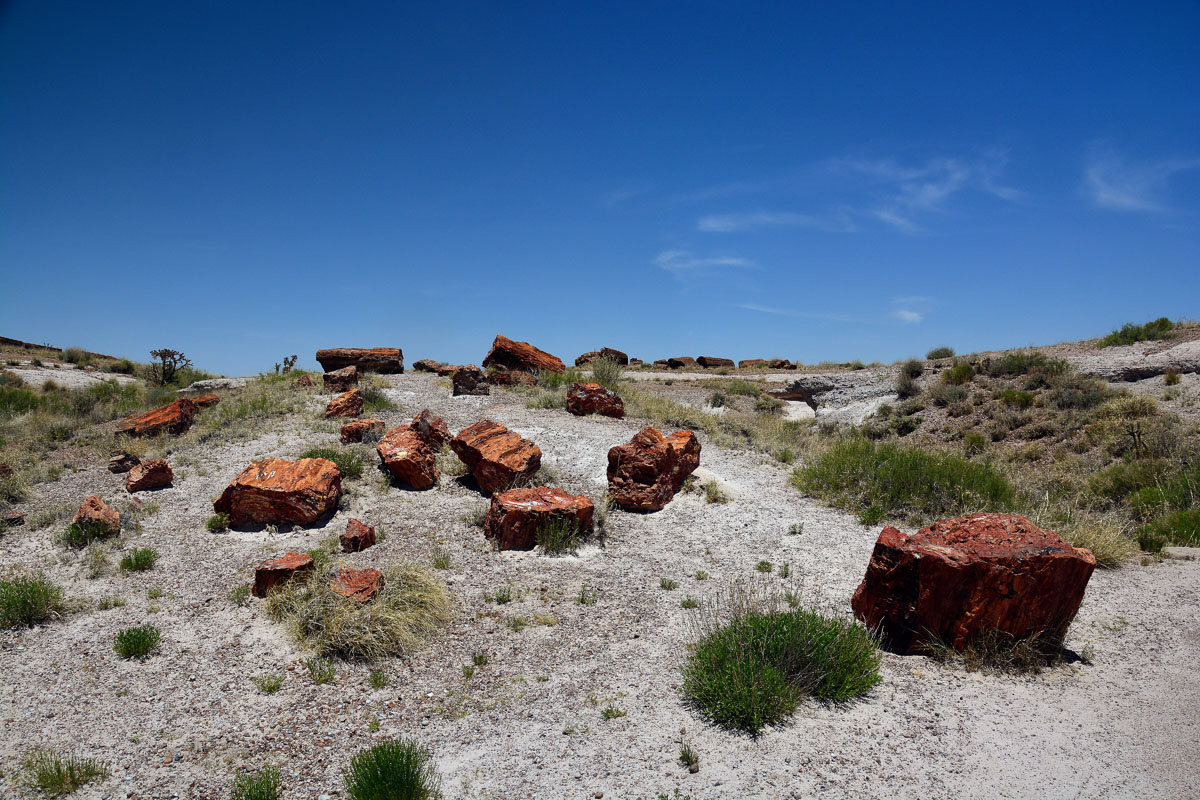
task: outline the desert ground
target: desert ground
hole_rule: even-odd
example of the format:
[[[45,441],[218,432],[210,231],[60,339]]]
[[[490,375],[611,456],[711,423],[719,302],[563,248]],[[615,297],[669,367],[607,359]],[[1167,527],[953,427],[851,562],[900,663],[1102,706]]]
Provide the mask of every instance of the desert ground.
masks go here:
[[[47,624],[0,631],[0,796],[26,796],[17,778],[22,756],[33,745],[105,759],[111,773],[72,795],[81,798],[225,798],[236,770],[277,765],[288,798],[339,798],[346,764],[357,751],[389,737],[412,736],[433,747],[446,798],[511,798],[1191,798],[1200,796],[1200,691],[1192,671],[1200,660],[1200,564],[1186,548],[1096,571],[1065,643],[1076,658],[1034,674],[1008,674],[884,652],[877,687],[845,706],[808,701],[789,720],[755,737],[711,725],[680,696],[681,673],[698,613],[733,581],[794,593],[810,606],[846,617],[881,528],[799,492],[788,480],[793,468],[766,453],[713,441],[701,430],[700,482],[715,481],[729,502],[709,503],[701,492],[684,492],[655,514],[609,510],[604,528],[571,556],[494,550],[476,522],[489,503],[470,479],[445,472],[426,492],[399,488],[379,474],[371,446],[338,444],[339,422],[325,420],[319,373],[317,389],[295,390],[295,408],[240,436],[183,437],[149,445],[175,468],[172,486],[130,497],[103,457],[79,457],[12,507],[30,523],[0,532],[0,560],[8,567],[42,571],[63,588],[76,609]],[[324,547],[354,517],[386,534],[376,547],[339,557],[361,567],[449,555],[449,567],[436,570],[453,600],[453,620],[418,652],[370,664],[336,660],[336,680],[318,686],[304,667],[310,652],[267,616],[258,598],[238,605],[227,596],[272,555]],[[428,408],[455,432],[484,417],[537,443],[553,485],[598,499],[606,492],[606,453],[647,425],[676,430],[645,418],[576,417],[561,408],[530,408],[528,392],[493,387],[490,396],[452,396],[448,378],[410,371],[371,378],[396,408],[370,413],[391,428]],[[213,501],[246,464],[265,457],[293,458],[317,446],[358,449],[366,466],[332,515],[307,528],[208,531]],[[788,416],[857,425],[895,398],[895,364],[857,370],[770,372],[750,376],[770,389],[808,380],[822,386],[816,407],[786,399]],[[134,522],[111,551],[150,546],[160,557],[152,570],[128,573],[114,567],[93,578],[84,557],[55,543],[54,534],[87,495],[99,495]],[[1061,357],[1107,380],[1129,364],[1169,363],[1184,374],[1170,410],[1195,423],[1200,342],[1191,336],[1173,346],[1062,347]],[[647,370],[626,370],[622,380],[689,407],[704,410],[714,373]],[[144,660],[121,660],[112,648],[115,630],[148,622],[163,632],[159,650]],[[20,364],[26,382],[106,380],[107,374]],[[1162,395],[1161,372],[1121,387]],[[679,764],[680,742],[689,742],[701,758],[696,773]],[[284,674],[282,689],[270,695],[257,690],[255,676]],[[225,404],[247,385],[215,383]],[[390,678],[385,689],[368,684],[372,669]],[[684,597],[699,600],[699,610],[680,607]],[[580,593],[595,592],[595,604],[580,604]],[[102,610],[107,596],[127,601]],[[511,602],[494,601],[509,586]],[[487,662],[464,670],[482,652]]]

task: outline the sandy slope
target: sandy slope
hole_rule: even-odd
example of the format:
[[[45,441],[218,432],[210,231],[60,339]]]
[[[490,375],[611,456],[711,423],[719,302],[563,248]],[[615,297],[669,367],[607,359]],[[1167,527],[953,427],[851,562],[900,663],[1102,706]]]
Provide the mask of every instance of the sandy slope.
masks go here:
[[[1200,719],[1194,667],[1200,657],[1200,562],[1171,562],[1095,575],[1068,645],[1095,649],[1095,663],[1024,678],[970,674],[916,657],[885,656],[881,686],[848,709],[806,705],[793,721],[754,740],[705,725],[679,700],[679,669],[689,637],[682,597],[708,598],[727,580],[753,577],[759,559],[791,564],[792,579],[770,579],[845,614],[877,533],[841,512],[816,506],[788,486],[786,469],[762,457],[705,446],[701,465],[726,483],[735,500],[718,506],[688,494],[653,516],[614,512],[608,543],[565,559],[493,551],[463,517],[487,501],[449,477],[429,492],[383,490],[372,473],[355,483],[344,509],[316,530],[208,534],[209,501],[248,460],[268,455],[295,456],[307,445],[337,441],[315,398],[310,413],[250,441],[176,456],[176,486],[152,495],[162,508],[127,545],[156,547],[161,561],[148,573],[88,579],[41,531],[17,530],[0,538],[2,561],[45,569],[77,596],[126,595],[130,604],[107,611],[88,611],[36,630],[0,632],[0,763],[7,777],[24,749],[42,742],[109,758],[113,776],[78,796],[225,798],[232,768],[271,761],[282,766],[290,799],[339,795],[342,770],[354,752],[385,736],[414,735],[435,746],[449,798],[652,798],[675,789],[691,797],[1182,798],[1200,796]],[[300,663],[306,654],[263,616],[259,601],[240,609],[223,599],[268,554],[312,546],[343,527],[355,515],[386,530],[386,542],[347,560],[366,565],[404,557],[427,560],[436,541],[452,553],[455,566],[444,574],[456,601],[455,622],[412,662],[384,663],[393,682],[384,690],[369,689],[365,664],[340,664],[335,685],[314,686]],[[535,440],[567,489],[601,494],[607,447],[628,440],[640,423],[526,409],[518,395],[455,399],[435,376],[387,376],[401,411],[383,415],[393,425],[429,406],[457,430],[485,414]],[[121,478],[98,467],[64,476],[21,510],[81,499],[88,492],[119,499]],[[121,661],[110,649],[117,628],[149,621],[164,631],[161,652],[143,663]],[[694,776],[675,761],[682,729],[703,760]],[[261,696],[249,679],[264,672],[288,673],[280,693]],[[498,607],[483,596],[508,583],[518,591],[515,602]],[[481,649],[491,661],[466,680],[461,669]],[[584,583],[600,595],[596,606],[574,602]],[[527,617],[531,626],[517,634],[503,624],[514,615]],[[611,702],[627,716],[605,721],[599,712]],[[660,576],[681,582],[674,592],[659,588]],[[161,601],[144,598],[151,585],[166,590]],[[792,522],[804,523],[802,536],[786,535]]]

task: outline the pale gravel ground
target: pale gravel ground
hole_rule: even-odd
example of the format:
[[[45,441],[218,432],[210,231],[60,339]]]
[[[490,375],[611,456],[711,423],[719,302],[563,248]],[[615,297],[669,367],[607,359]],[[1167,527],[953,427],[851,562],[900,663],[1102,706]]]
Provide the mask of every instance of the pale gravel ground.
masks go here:
[[[0,368],[13,373],[20,377],[30,386],[40,386],[50,379],[64,388],[72,389],[81,388],[111,380],[124,384],[136,382],[137,378],[121,374],[87,370],[65,363],[39,367],[34,366],[28,361],[21,366],[4,366]]]
[[[845,614],[879,531],[862,527],[850,515],[813,504],[787,485],[787,469],[757,455],[704,446],[701,467],[726,483],[735,499],[727,505],[706,505],[699,495],[682,495],[656,515],[613,513],[609,541],[567,558],[496,552],[462,518],[487,500],[450,477],[425,493],[382,488],[371,470],[355,483],[342,511],[314,529],[289,533],[204,531],[211,500],[250,459],[271,455],[295,457],[306,445],[336,442],[336,426],[318,420],[325,397],[314,395],[309,412],[255,439],[171,456],[178,472],[174,488],[139,495],[162,505],[123,546],[153,546],[161,558],[151,572],[87,580],[76,558],[64,558],[46,530],[17,529],[0,538],[2,562],[45,569],[76,598],[122,593],[130,604],[107,611],[89,610],[34,630],[0,632],[0,797],[19,797],[10,780],[19,756],[34,743],[74,749],[110,760],[113,776],[78,793],[81,798],[224,798],[233,769],[269,761],[281,765],[289,798],[339,797],[342,771],[354,752],[386,736],[416,735],[436,748],[448,798],[652,798],[675,790],[696,798],[1190,798],[1200,795],[1200,719],[1194,670],[1200,653],[1200,562],[1170,562],[1095,574],[1068,645],[1094,648],[1095,663],[1024,678],[970,674],[916,657],[884,656],[881,686],[847,709],[807,704],[790,723],[755,740],[705,725],[679,700],[679,669],[689,637],[682,597],[709,598],[726,580],[752,578],[757,561],[788,562],[801,577],[776,582]],[[307,654],[263,615],[260,600],[238,609],[223,598],[268,555],[312,546],[343,529],[352,515],[385,529],[386,541],[346,560],[367,565],[404,557],[427,561],[436,541],[451,552],[455,564],[444,575],[457,605],[453,625],[410,663],[387,661],[390,687],[372,691],[366,665],[339,663],[337,684],[314,687],[300,662]],[[639,422],[573,417],[561,410],[529,410],[519,395],[451,399],[445,379],[408,373],[385,378],[402,410],[382,415],[389,425],[406,421],[427,405],[456,431],[485,414],[535,440],[565,487],[597,496],[603,491],[606,449],[629,440]],[[97,467],[63,476],[20,511],[77,502],[90,493],[121,499],[123,479]],[[160,652],[144,662],[122,662],[110,648],[116,629],[149,621],[164,631]],[[284,688],[272,697],[258,694],[249,679],[265,672],[287,672]],[[676,762],[681,729],[703,758],[694,776]],[[460,669],[477,649],[490,653],[490,663],[465,680]],[[520,600],[498,607],[482,597],[509,582]],[[581,606],[573,600],[584,582],[600,594],[597,605]],[[520,635],[502,624],[516,614],[532,621]],[[611,701],[628,715],[606,722],[599,711]],[[675,592],[660,589],[660,576],[681,581]],[[158,602],[144,598],[151,585],[167,592]],[[554,616],[554,627],[532,624],[536,616]],[[802,536],[785,534],[792,522],[804,523]],[[381,731],[368,733],[370,717],[379,716]]]

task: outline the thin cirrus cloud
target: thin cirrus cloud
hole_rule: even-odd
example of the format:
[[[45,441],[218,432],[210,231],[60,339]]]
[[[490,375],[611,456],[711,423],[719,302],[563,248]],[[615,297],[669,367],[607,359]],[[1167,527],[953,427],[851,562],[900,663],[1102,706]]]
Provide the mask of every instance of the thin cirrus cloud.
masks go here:
[[[726,268],[757,268],[757,263],[748,259],[732,256],[721,256],[699,257],[689,251],[681,250],[667,250],[660,253],[653,261],[655,265],[666,271],[678,276],[690,272],[703,269]]]
[[[922,322],[929,309],[933,304],[932,298],[921,296],[901,296],[893,299],[892,304],[894,308],[891,314],[892,318],[907,324],[916,324]]]
[[[844,198],[834,209],[820,213],[768,210],[734,213],[709,214],[699,218],[695,227],[702,232],[727,233],[774,227],[809,228],[828,232],[847,233],[863,230],[868,221],[882,223],[898,232],[913,235],[925,232],[923,218],[949,211],[951,199],[969,189],[1011,202],[1018,202],[1026,198],[1025,192],[1000,183],[999,176],[1008,160],[1002,151],[989,151],[977,157],[935,157],[918,164],[904,164],[894,159],[837,158],[822,163],[820,173],[839,182],[834,191],[843,193]]]
[[[1131,162],[1110,146],[1098,144],[1092,146],[1084,172],[1083,189],[1095,206],[1116,211],[1150,213],[1167,212],[1171,210],[1162,198],[1172,177],[1183,172],[1200,169],[1200,159],[1177,158],[1148,162]]]

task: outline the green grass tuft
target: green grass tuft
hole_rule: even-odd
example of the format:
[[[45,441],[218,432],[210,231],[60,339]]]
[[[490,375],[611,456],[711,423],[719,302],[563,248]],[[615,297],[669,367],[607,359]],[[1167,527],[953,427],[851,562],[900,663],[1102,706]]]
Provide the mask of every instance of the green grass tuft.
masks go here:
[[[228,514],[224,513],[216,513],[208,518],[206,522],[206,529],[211,532],[218,532],[227,530],[229,527],[230,519]]]
[[[42,572],[31,576],[17,575],[0,581],[0,628],[30,627],[57,617],[64,612],[63,594],[62,589],[48,580]]]
[[[256,772],[239,772],[235,778],[230,793],[230,800],[280,800],[281,780],[278,770],[272,767],[268,767]]]
[[[441,782],[432,753],[428,748],[412,739],[400,739],[383,742],[353,756],[345,781],[347,797],[351,800],[431,800],[439,796]]]
[[[150,548],[134,548],[125,555],[120,562],[120,566],[123,570],[130,571],[145,571],[154,567],[158,557],[157,551]]]
[[[363,473],[363,462],[359,455],[353,451],[322,447],[310,449],[301,454],[300,459],[313,458],[322,458],[334,462],[344,479],[356,479],[361,477]]]
[[[114,644],[114,649],[121,657],[126,659],[143,658],[148,655],[158,646],[161,637],[159,631],[153,625],[147,625],[132,627],[121,630],[117,635]]]
[[[106,763],[97,759],[85,758],[74,755],[61,755],[49,749],[39,747],[28,752],[22,762],[22,779],[25,785],[50,797],[60,797],[71,794],[89,782],[108,777],[109,771]]]

